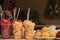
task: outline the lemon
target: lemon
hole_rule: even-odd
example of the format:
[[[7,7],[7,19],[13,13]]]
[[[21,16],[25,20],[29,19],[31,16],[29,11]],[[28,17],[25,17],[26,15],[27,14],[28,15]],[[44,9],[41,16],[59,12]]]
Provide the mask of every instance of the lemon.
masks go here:
[[[37,30],[36,33],[36,37],[41,37],[41,33],[40,30]]]
[[[48,32],[44,32],[40,35],[43,37],[50,37],[50,34]]]
[[[56,37],[56,32],[55,32],[51,30],[52,31],[48,31],[50,32],[50,36],[52,37]]]
[[[43,27],[41,31],[41,32],[45,32],[49,30],[48,27]]]

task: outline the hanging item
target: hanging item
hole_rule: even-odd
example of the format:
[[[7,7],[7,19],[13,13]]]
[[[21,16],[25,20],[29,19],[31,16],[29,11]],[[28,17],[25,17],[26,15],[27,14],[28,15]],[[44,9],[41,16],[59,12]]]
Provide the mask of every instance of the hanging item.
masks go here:
[[[44,14],[45,18],[51,19],[55,19],[60,17],[59,10],[58,11],[59,5],[59,4],[57,0],[48,0],[48,1],[45,12]]]
[[[17,0],[10,0],[9,3],[9,8],[10,10],[16,7],[17,7]]]
[[[17,6],[17,0],[6,0],[4,3],[4,9],[9,9],[10,10],[15,7]]]
[[[50,16],[54,16],[58,14],[58,9],[57,11],[58,5],[58,4],[55,0],[53,3],[52,1],[49,7],[50,10],[49,15]]]

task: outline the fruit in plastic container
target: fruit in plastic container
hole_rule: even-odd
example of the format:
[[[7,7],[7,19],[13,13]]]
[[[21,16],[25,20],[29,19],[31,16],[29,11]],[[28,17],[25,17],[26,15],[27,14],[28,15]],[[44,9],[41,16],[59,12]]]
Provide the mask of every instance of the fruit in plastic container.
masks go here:
[[[24,32],[25,30],[24,34],[26,39],[32,39],[34,36],[34,31],[35,23],[31,22],[33,21],[28,20],[24,20],[23,24],[24,26]]]
[[[13,35],[15,39],[20,39],[21,38],[22,30],[23,24],[22,26],[22,21],[18,20],[15,20],[13,23]]]

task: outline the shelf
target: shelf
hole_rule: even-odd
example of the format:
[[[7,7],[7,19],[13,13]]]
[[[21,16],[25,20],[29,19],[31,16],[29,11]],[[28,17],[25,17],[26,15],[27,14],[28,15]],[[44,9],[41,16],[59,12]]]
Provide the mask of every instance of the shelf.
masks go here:
[[[48,27],[52,25],[36,25],[36,27],[41,27],[39,28],[47,26]],[[54,25],[58,28],[60,28],[60,25]]]

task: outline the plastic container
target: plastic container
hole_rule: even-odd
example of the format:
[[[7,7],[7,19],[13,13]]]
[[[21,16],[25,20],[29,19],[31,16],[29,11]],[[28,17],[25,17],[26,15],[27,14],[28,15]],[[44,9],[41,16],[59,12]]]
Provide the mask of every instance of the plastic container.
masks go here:
[[[11,38],[10,37],[10,33],[11,21],[8,19],[1,19],[1,30],[2,38],[7,39]]]
[[[22,26],[23,26],[21,21],[17,21],[17,20],[13,22],[13,35],[14,39],[21,39],[22,35]]]

